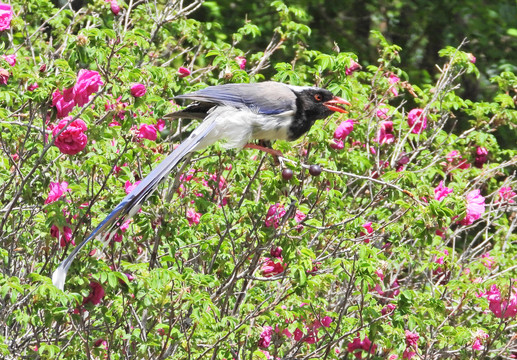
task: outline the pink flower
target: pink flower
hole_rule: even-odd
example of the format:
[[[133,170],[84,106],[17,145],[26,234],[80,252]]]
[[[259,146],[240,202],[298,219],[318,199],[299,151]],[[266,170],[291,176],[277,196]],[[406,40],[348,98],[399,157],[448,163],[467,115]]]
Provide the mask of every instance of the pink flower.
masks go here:
[[[7,85],[8,80],[10,75],[8,70],[1,68],[0,69],[0,84],[3,85]]]
[[[280,222],[285,214],[285,210],[283,205],[282,205],[278,203],[275,204],[270,206],[267,213],[265,221],[265,227],[269,227],[273,226],[276,230],[280,224]]]
[[[350,66],[345,69],[345,74],[348,76],[352,74],[354,72],[360,69],[361,69],[361,65],[353,60],[350,60]]]
[[[182,78],[190,75],[191,73],[192,72],[188,69],[184,67],[179,67],[178,72],[180,78]]]
[[[481,257],[483,265],[489,269],[491,269],[494,264],[496,264],[494,257],[490,256],[490,254],[491,253],[487,252],[483,254],[482,253]]]
[[[78,74],[76,83],[73,88],[73,94],[75,103],[79,106],[82,106],[88,103],[90,95],[94,93],[98,92],[100,86],[104,84],[101,78],[99,72],[85,69],[81,69]]]
[[[389,303],[381,310],[381,314],[384,315],[391,313],[396,309],[396,305],[391,303]]]
[[[483,350],[483,347],[480,340],[479,339],[475,339],[474,343],[472,345],[472,349],[475,350],[480,351],[478,350]]]
[[[102,286],[98,283],[94,281],[90,281],[90,286],[91,290],[89,295],[83,299],[83,305],[90,303],[94,305],[98,305],[101,301],[105,295],[105,292]]]
[[[474,166],[476,166],[478,168],[482,168],[485,163],[487,162],[488,158],[488,150],[484,147],[480,147],[478,146],[476,150],[476,154],[474,162]]]
[[[336,150],[340,150],[344,148],[344,142],[342,140],[333,138],[330,144],[330,148],[331,147]]]
[[[131,94],[135,97],[140,97],[144,96],[146,92],[146,88],[143,84],[139,83],[136,83],[132,85],[130,89]]]
[[[158,131],[160,132],[164,130],[165,126],[165,121],[162,119],[158,119],[157,122],[156,126],[155,126],[157,130]]]
[[[272,327],[270,326],[264,326],[262,333],[260,334],[260,338],[258,343],[258,347],[262,348],[266,348],[270,346],[271,342],[272,332]]]
[[[321,325],[322,325],[327,328],[330,327],[330,323],[331,324],[333,320],[329,316],[325,316],[321,321]]]
[[[264,277],[269,277],[282,273],[284,270],[284,266],[282,263],[282,258],[278,258],[273,260],[268,259],[270,258],[264,258],[265,262],[262,265],[260,269],[261,273]],[[274,262],[277,261],[279,262]]]
[[[497,200],[503,202],[507,202],[510,204],[516,202],[512,199],[517,195],[516,193],[512,191],[511,187],[501,187],[498,192],[499,192],[499,200]]]
[[[447,161],[455,168],[466,169],[470,167],[470,164],[467,163],[467,160],[463,159],[461,155],[457,150],[454,150],[449,153],[446,156]]]
[[[110,2],[110,6],[111,10],[114,15],[118,15],[121,9],[117,1],[118,0],[111,0]]]
[[[416,108],[411,110],[408,115],[407,122],[411,129],[411,132],[417,134],[421,133],[427,126],[427,118],[423,113],[423,109]]]
[[[504,318],[515,317],[517,314],[517,289],[513,288],[514,293],[509,296],[509,301],[502,298],[501,293],[495,284],[491,286],[490,290],[485,293],[478,294],[478,297],[485,297],[489,302],[489,308],[497,318]]]
[[[62,94],[59,90],[55,91],[52,96],[52,105],[56,107],[57,111],[57,117],[62,118],[66,116],[71,112],[75,105],[75,102],[73,98],[72,89],[65,89]],[[65,94],[67,95],[65,99]]]
[[[199,224],[201,215],[201,213],[197,213],[196,211],[192,209],[188,209],[187,212],[186,217],[189,223],[189,226],[193,226],[195,224]]]
[[[284,250],[279,246],[273,246],[270,250],[270,254],[273,258],[274,257],[280,258],[282,254],[282,250]]]
[[[398,90],[396,86],[394,85],[397,84],[400,80],[400,78],[395,75],[393,74],[394,73],[390,74],[388,78],[388,82],[392,85],[389,90],[391,91],[394,96],[398,96]]]
[[[362,226],[367,232],[368,235],[369,234],[373,233],[372,222],[368,222],[362,225]],[[361,231],[359,234],[359,236],[364,236],[367,234],[365,233]],[[365,243],[369,243],[370,241],[370,239],[365,239],[364,241]]]
[[[453,189],[451,188],[445,187],[444,184],[443,179],[439,184],[434,190],[435,195],[434,196],[435,200],[440,201],[444,199],[446,197],[451,193],[453,192]]]
[[[4,31],[5,30],[10,29],[11,21],[13,17],[13,13],[11,5],[2,3],[0,3],[0,31]]]
[[[136,135],[140,138],[143,138],[154,141],[157,139],[157,131],[155,126],[154,125],[144,124],[140,124],[140,126],[138,130],[138,135]]]
[[[68,182],[64,181],[60,183],[58,182],[51,182],[49,188],[50,186],[50,191],[48,197],[45,201],[45,205],[46,204],[52,203],[59,200],[64,196],[66,192],[70,192],[71,191],[68,187]]]
[[[372,343],[367,336],[362,340],[358,337],[357,336],[352,342],[348,343],[347,347],[347,351],[352,354],[355,350],[356,351],[354,355],[356,359],[362,359],[363,353],[364,352],[371,353],[369,354],[374,354],[377,347],[377,345],[373,344]]]
[[[382,281],[384,281],[385,276],[382,270],[383,269],[377,269],[375,272],[375,273],[379,278]]]
[[[300,223],[306,218],[306,215],[304,213],[297,209],[295,213],[294,219],[295,217],[295,222],[299,224]],[[296,228],[299,232],[300,231],[303,229],[303,225],[297,225]]]
[[[72,121],[60,135],[57,135],[68,123],[73,117],[69,116],[60,121],[57,126],[56,125],[52,131],[53,135],[56,138],[54,144],[63,154],[74,155],[80,152],[86,147],[88,138],[84,132],[88,130],[83,120],[79,119]]]
[[[419,335],[416,333],[410,332],[412,331],[405,330],[406,344],[406,349],[403,354],[403,358],[405,359],[409,359],[414,358],[412,357],[416,355],[416,351],[418,350],[418,345]]]
[[[239,56],[235,57],[235,60],[239,66],[240,69],[243,70],[244,70],[247,62],[246,58],[243,56]]]
[[[140,180],[135,182],[133,185],[128,179],[125,184],[125,190],[126,194],[130,194],[141,182]]]
[[[467,55],[470,62],[474,64],[476,63],[476,58],[472,53],[468,53]]]
[[[382,103],[381,103],[377,109],[376,113],[379,118],[383,120],[385,120],[389,118],[388,113],[389,113],[389,109],[387,107],[383,107],[386,105]]]
[[[480,190],[476,189],[469,192],[466,197],[467,203],[466,215],[464,219],[460,221],[460,224],[465,225],[471,225],[474,221],[478,220],[485,211],[485,198],[480,194]]]
[[[75,242],[72,238],[72,231],[70,227],[66,226],[65,226],[61,229],[55,225],[52,225],[50,232],[51,236],[56,238],[60,240],[60,246],[63,247],[70,243],[75,246]]]
[[[39,87],[40,86],[36,83],[34,83],[28,86],[28,91],[33,91]]]
[[[394,142],[395,138],[393,134],[394,129],[393,128],[393,122],[391,121],[382,121],[379,126],[379,127],[375,141],[379,143],[380,144],[390,144]]]
[[[1,57],[11,66],[15,66],[16,62],[16,54],[12,54],[10,55],[2,55]]]
[[[354,119],[348,119],[340,124],[336,129],[334,133],[334,139],[339,139],[343,140],[353,131],[354,125]]]
[[[414,333],[408,330],[405,330],[406,344],[407,347],[411,347],[416,348],[418,347],[418,343],[419,337],[418,333]]]
[[[299,341],[303,338],[304,334],[303,333],[300,329],[296,328],[296,330],[294,332],[294,337],[295,341]]]

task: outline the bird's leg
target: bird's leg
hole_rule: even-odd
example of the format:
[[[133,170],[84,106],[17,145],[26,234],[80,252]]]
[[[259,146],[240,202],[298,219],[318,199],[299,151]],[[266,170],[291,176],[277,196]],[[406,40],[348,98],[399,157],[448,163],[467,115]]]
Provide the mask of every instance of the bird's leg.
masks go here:
[[[272,149],[270,144],[268,141],[268,144],[261,145],[257,144],[253,144],[249,143],[244,146],[244,148],[248,148],[260,150],[270,154],[275,157],[283,156],[282,152],[281,151]]]

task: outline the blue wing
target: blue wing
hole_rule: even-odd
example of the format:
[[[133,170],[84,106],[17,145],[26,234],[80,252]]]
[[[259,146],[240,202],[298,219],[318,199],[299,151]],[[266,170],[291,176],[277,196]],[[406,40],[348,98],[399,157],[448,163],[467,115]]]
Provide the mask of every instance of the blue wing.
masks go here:
[[[292,111],[296,108],[296,96],[293,91],[285,84],[274,82],[264,82],[253,84],[228,84],[208,87],[192,93],[176,96],[176,99],[181,99],[198,101],[204,103],[211,103],[217,105],[225,105],[237,108],[250,108],[261,114],[272,115]]]

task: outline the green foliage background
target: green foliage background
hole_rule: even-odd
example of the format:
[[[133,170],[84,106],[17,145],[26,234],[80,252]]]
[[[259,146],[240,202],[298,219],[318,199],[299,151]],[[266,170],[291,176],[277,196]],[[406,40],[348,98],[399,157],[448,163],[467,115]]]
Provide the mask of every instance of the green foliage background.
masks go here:
[[[515,2],[339,1],[248,2],[120,1],[121,13],[114,16],[107,1],[89,1],[72,10],[45,0],[12,1],[15,15],[10,29],[0,33],[1,52],[18,56],[15,67],[0,59],[0,66],[11,72],[7,85],[0,86],[0,211],[0,324],[0,353],[6,358],[93,359],[180,359],[353,358],[346,347],[354,338],[367,336],[377,347],[362,357],[382,359],[391,355],[404,356],[406,330],[420,334],[417,353],[422,358],[508,358],[517,351],[514,317],[499,319],[489,310],[486,298],[476,296],[495,283],[509,298],[515,277],[515,205],[498,198],[501,186],[517,188],[515,178],[515,72],[517,20]],[[278,142],[273,146],[285,153],[279,164],[268,155],[248,150],[228,152],[220,144],[195,155],[184,171],[194,169],[198,181],[184,182],[182,194],[175,192],[173,181],[160,187],[135,218],[122,242],[104,248],[95,240],[80,255],[71,269],[64,293],[52,286],[49,276],[70,250],[50,235],[50,226],[70,224],[77,244],[125,197],[124,183],[142,179],[197,123],[169,121],[156,141],[136,141],[131,128],[142,123],[152,124],[178,107],[169,99],[205,86],[229,82],[254,82],[268,80],[324,86],[353,103],[349,113],[318,122],[305,137],[293,143]],[[75,108],[71,114],[87,122],[89,143],[84,151],[71,157],[58,152],[47,125],[57,123],[51,93],[72,85],[82,67],[100,72],[104,85],[87,106]],[[466,193],[479,188],[487,203],[483,217],[470,226],[456,224],[466,214]],[[394,125],[395,143],[381,145],[374,141],[379,127],[378,108],[387,108]],[[270,279],[260,270],[272,246],[281,246],[285,271]],[[485,166],[462,169],[447,161],[447,154],[456,149],[469,164],[473,164],[478,146],[489,150]],[[349,118],[357,121],[342,151],[330,147],[335,126]],[[429,127],[421,134],[412,134],[405,118],[413,107],[425,109]],[[303,331],[306,340],[315,321],[332,317],[331,327],[317,329],[315,344],[281,334],[284,329]],[[270,205],[282,203],[288,212],[278,229],[266,227],[264,221]],[[67,181],[72,191],[65,198],[45,206],[50,182]],[[93,280],[101,284],[107,293],[99,305],[81,305]],[[120,127],[108,126],[116,114],[108,105],[120,98],[129,105]],[[265,354],[257,345],[265,326],[278,327]],[[442,179],[454,192],[441,202],[434,200],[434,189]],[[133,99],[128,89],[135,82],[146,84],[147,95]],[[202,213],[200,224],[190,227],[185,215],[190,208]],[[489,333],[482,350],[472,350],[478,329]],[[401,77],[396,97],[387,78],[391,73]],[[308,175],[308,166],[318,164],[325,170],[319,177]],[[286,167],[294,170],[294,179],[285,182],[279,173]],[[291,216],[297,208],[308,217],[299,225]],[[345,75],[353,60],[363,65],[361,71]],[[176,71],[181,65],[193,71],[183,79]],[[366,222],[372,222],[373,234],[360,235]],[[245,56],[248,64],[241,70],[234,57]],[[220,188],[210,175],[227,180]],[[394,312],[382,312],[388,303],[396,306]],[[496,262],[488,267],[484,253]],[[410,161],[397,172],[404,156]],[[27,89],[34,82],[40,86],[32,92]],[[469,52],[478,59],[470,63]]]

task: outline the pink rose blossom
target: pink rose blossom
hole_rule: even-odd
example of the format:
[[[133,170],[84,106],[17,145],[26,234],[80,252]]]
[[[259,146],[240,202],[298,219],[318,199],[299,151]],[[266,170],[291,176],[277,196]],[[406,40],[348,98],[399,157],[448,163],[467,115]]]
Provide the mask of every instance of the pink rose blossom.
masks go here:
[[[350,60],[350,66],[345,69],[345,75],[349,76],[350,75],[354,72],[360,69],[361,69],[361,65],[353,60]]]
[[[451,188],[445,187],[444,184],[443,179],[439,184],[434,190],[435,196],[434,194],[434,199],[438,201],[441,201],[451,193],[453,192],[453,189]]]
[[[493,256],[490,256],[490,252],[487,252],[481,255],[482,263],[482,264],[489,269],[491,269],[494,264],[496,264],[496,262]]]
[[[476,58],[472,53],[468,53],[467,55],[470,62],[474,64],[476,63]]]
[[[362,226],[366,231],[367,233],[361,231],[359,234],[359,236],[366,236],[364,235],[373,233],[372,222],[368,222],[362,225]],[[370,239],[365,239],[364,241],[365,243],[369,243],[370,241]]]
[[[354,119],[348,119],[340,124],[336,129],[334,133],[334,139],[339,139],[343,140],[353,131],[354,125]]]
[[[513,293],[509,297],[505,295],[504,300],[500,291],[495,284],[491,286],[490,290],[485,293],[482,293],[476,296],[481,297],[485,297],[489,302],[489,308],[496,318],[504,318],[515,317],[517,314],[517,288],[512,288]]]
[[[111,0],[110,2],[110,6],[111,10],[114,15],[118,15],[121,9],[117,1],[118,0]]]
[[[258,347],[262,348],[266,348],[270,346],[271,342],[272,332],[272,327],[270,326],[264,326],[262,333],[260,334],[260,338],[258,343]]]
[[[140,97],[144,96],[146,92],[146,88],[143,84],[139,83],[136,83],[132,85],[130,89],[131,94],[135,97]]]
[[[11,66],[15,66],[16,62],[16,54],[12,54],[10,55],[2,55],[1,57]]]
[[[478,220],[485,211],[485,198],[480,194],[480,190],[476,189],[469,192],[466,197],[467,205],[466,214],[465,218],[460,221],[460,224],[465,225],[471,225],[474,221]]]
[[[284,266],[282,262],[282,258],[277,258],[273,260],[272,260],[268,258],[264,258],[265,262],[262,265],[260,269],[261,274],[265,277],[269,277],[280,274],[284,271]]]
[[[355,358],[358,359],[362,359],[363,357],[363,352],[374,354],[377,347],[377,345],[373,344],[366,335],[365,337],[362,341],[359,337],[354,338],[354,340],[347,345],[347,351],[350,353],[354,353]]]
[[[273,257],[280,258],[282,254],[282,250],[284,250],[279,246],[273,246],[270,250],[270,255]]]
[[[400,83],[400,78],[393,74],[393,73],[391,74],[390,74],[388,78],[388,82],[392,85],[390,88],[390,90],[394,96],[398,96],[398,90],[396,85],[399,81]]]
[[[39,87],[40,86],[36,83],[34,83],[28,86],[28,91],[33,91]]]
[[[13,13],[11,5],[2,3],[0,3],[0,31],[2,31],[10,29],[11,21],[13,17]]]
[[[513,192],[511,187],[501,187],[498,192],[499,192],[499,199],[498,201],[502,202],[506,202],[510,204],[514,203],[516,202],[512,199],[517,196],[517,194],[514,192]]]
[[[55,140],[54,144],[63,154],[74,155],[80,152],[86,147],[88,139],[86,134],[87,128],[83,120],[79,119],[72,121],[60,135],[57,135],[68,123],[72,118],[72,116],[68,116],[60,121],[57,126],[54,127],[52,131]]]
[[[265,227],[269,227],[273,226],[276,230],[280,224],[280,222],[285,214],[285,210],[283,205],[282,205],[278,203],[275,204],[270,206],[267,213],[265,221]]]
[[[235,57],[235,60],[239,66],[240,69],[243,70],[244,70],[247,62],[246,58],[243,56],[239,56]]]
[[[155,126],[154,125],[144,124],[140,124],[140,126],[138,130],[138,135],[136,135],[140,138],[143,138],[154,141],[157,139],[157,131]]]
[[[393,134],[394,129],[393,128],[393,122],[391,121],[382,121],[379,125],[379,127],[375,141],[379,143],[380,144],[390,144],[394,142],[395,138]]]
[[[180,78],[182,78],[190,75],[191,73],[192,72],[188,69],[184,67],[179,67],[178,72]]]
[[[126,194],[130,194],[141,182],[140,180],[135,182],[133,185],[128,179],[125,184],[125,190]]]
[[[83,305],[90,303],[94,305],[98,305],[101,301],[105,295],[105,292],[102,286],[98,283],[94,281],[90,281],[90,286],[91,290],[89,295],[83,299]]]
[[[8,70],[1,68],[0,69],[0,85],[7,85],[10,74]]]
[[[94,93],[98,92],[100,86],[104,84],[101,78],[99,72],[85,69],[81,69],[78,74],[76,83],[73,88],[73,94],[75,103],[79,106],[82,106],[89,102],[89,97]]]
[[[70,243],[75,246],[75,242],[72,238],[72,231],[70,227],[66,226],[65,226],[61,229],[57,226],[56,225],[52,225],[50,232],[51,236],[56,238],[60,240],[60,245],[61,247],[65,247]]]
[[[478,146],[476,150],[476,154],[474,162],[474,166],[478,168],[482,168],[484,164],[488,161],[488,150],[484,147],[480,147]]]
[[[71,112],[75,105],[75,102],[73,98],[72,89],[65,89],[62,94],[59,89],[53,92],[52,97],[52,105],[56,107],[57,111],[57,118],[61,118],[65,117]],[[67,94],[66,99],[64,94]]]
[[[343,140],[333,138],[330,144],[330,147],[336,150],[340,150],[344,148],[344,144]]]
[[[389,118],[388,113],[389,113],[389,109],[387,107],[383,107],[386,105],[382,103],[381,103],[377,109],[376,113],[379,118],[383,120],[385,120]]]
[[[426,130],[427,124],[427,118],[423,113],[423,109],[416,108],[411,110],[408,115],[407,122],[411,129],[411,132],[417,134],[422,133],[425,128]]]
[[[71,191],[68,187],[68,182],[64,181],[60,183],[58,182],[51,182],[49,188],[50,186],[50,191],[48,197],[45,201],[45,205],[46,204],[52,203],[59,200],[64,196],[66,192],[70,192]]]
[[[196,211],[192,209],[188,209],[187,212],[186,217],[189,223],[189,226],[191,226],[199,224],[201,215],[201,213],[197,213]]]
[[[480,340],[479,339],[475,339],[474,343],[472,345],[472,349],[475,350],[480,351],[478,350],[483,350],[483,347]]]
[[[333,320],[329,316],[325,316],[321,321],[321,325],[322,325],[327,328],[330,327],[330,323],[331,324]]]
[[[162,119],[158,119],[157,122],[156,126],[155,126],[157,130],[158,131],[160,132],[164,130],[166,125],[165,126],[165,121]]]

